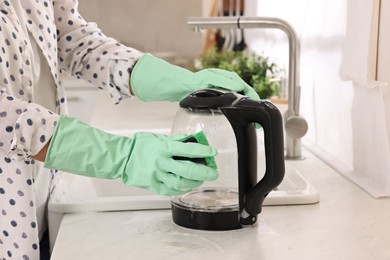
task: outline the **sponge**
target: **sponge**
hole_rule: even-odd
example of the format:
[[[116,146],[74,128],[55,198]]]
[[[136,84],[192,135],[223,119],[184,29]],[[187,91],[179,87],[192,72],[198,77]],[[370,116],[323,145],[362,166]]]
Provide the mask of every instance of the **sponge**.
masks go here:
[[[191,158],[174,156],[173,159],[180,160],[189,160],[198,163],[206,165],[216,170],[217,169],[217,165],[213,156],[212,157],[200,158]],[[203,131],[201,131],[194,134],[188,136],[183,142],[191,142],[198,143],[204,145],[209,145],[209,144],[205,135]]]
[[[197,143],[205,145],[209,145],[208,141],[203,131],[201,131],[192,135],[192,137],[196,139]],[[214,157],[206,157],[205,159],[206,163],[205,164],[210,167],[214,169],[217,169],[217,165],[215,161]]]

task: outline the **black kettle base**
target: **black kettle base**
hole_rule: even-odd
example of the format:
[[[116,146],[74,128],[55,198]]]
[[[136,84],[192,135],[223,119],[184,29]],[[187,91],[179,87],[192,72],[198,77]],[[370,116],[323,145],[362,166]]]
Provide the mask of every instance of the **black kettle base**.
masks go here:
[[[171,203],[172,214],[173,222],[180,226],[193,229],[221,231],[224,230],[232,230],[241,228],[238,203],[238,195],[237,191],[230,188],[200,188],[186,194],[177,196],[172,198]]]
[[[178,205],[173,202],[171,204],[172,214],[172,218],[174,223],[180,226],[192,229],[204,230],[217,231],[222,231],[238,229],[243,228],[239,222],[239,214],[238,210],[218,212],[219,211],[213,212],[197,211],[196,209],[188,208],[183,207],[182,205]]]

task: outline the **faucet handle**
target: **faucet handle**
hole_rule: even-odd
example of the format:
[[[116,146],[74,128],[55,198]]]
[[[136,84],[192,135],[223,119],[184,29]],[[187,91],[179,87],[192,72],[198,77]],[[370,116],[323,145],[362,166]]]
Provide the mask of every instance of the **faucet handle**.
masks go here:
[[[286,134],[292,138],[299,139],[301,138],[307,133],[308,129],[308,125],[306,121],[303,117],[297,115],[293,115],[289,117],[288,117],[285,122],[285,128]]]

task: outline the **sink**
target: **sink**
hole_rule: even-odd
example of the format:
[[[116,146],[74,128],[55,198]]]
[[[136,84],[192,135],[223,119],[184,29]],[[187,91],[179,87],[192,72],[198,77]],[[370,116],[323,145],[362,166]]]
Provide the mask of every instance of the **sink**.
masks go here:
[[[170,208],[170,197],[156,195],[150,191],[134,187],[128,187],[124,185],[120,179],[113,180],[101,179],[87,177],[61,172],[61,183],[58,183],[55,191],[50,199],[49,206],[49,211],[57,213],[65,213],[89,211],[107,211],[130,210],[161,209]],[[293,168],[286,163],[286,174],[282,183],[273,191],[266,198],[263,205],[267,206],[278,205],[287,205],[310,204],[316,203],[320,200],[317,190],[301,175],[299,171]]]

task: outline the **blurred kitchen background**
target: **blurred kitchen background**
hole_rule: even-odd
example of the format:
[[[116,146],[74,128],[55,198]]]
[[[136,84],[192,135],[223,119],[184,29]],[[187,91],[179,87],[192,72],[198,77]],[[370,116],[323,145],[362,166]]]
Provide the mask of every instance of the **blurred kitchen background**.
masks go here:
[[[96,22],[104,33],[116,39],[126,45],[143,51],[153,53],[166,59],[173,62],[188,66],[201,49],[202,42],[202,38],[188,29],[186,22],[189,16],[201,16],[206,5],[200,0],[165,0],[161,1],[153,0],[134,1],[124,0],[115,0],[111,1],[99,0],[81,0],[79,6],[79,10],[86,20]]]
[[[271,1],[246,1],[244,16],[268,16],[281,18],[290,23],[299,35],[301,48],[300,73],[301,90],[300,111],[303,117],[308,121],[309,131],[303,139],[303,145],[343,175],[360,186],[376,198],[390,196],[390,99],[389,88],[390,76],[388,72],[390,56],[390,34],[386,29],[390,23],[390,1],[386,0],[299,0],[291,1],[275,0]],[[195,33],[187,27],[187,18],[193,16],[209,16],[213,0],[110,0],[80,0],[79,11],[86,20],[97,23],[104,33],[127,45],[156,55],[180,66],[193,67],[194,59],[201,53],[204,43],[204,33]],[[162,103],[161,107],[164,112],[156,114],[156,110],[147,112],[144,124],[130,121],[141,111],[147,111],[148,105],[136,100],[126,100],[117,106],[111,105],[106,93],[98,92],[87,96],[97,95],[87,106],[78,95],[70,97],[71,104],[76,103],[74,111],[87,111],[86,119],[94,125],[108,130],[132,127],[147,128],[148,124],[163,128],[173,118],[177,104]],[[246,41],[249,49],[266,55],[284,69],[288,70],[288,41],[284,33],[277,30],[245,30]],[[81,86],[78,81],[68,81],[68,86]],[[84,91],[91,91],[87,86]]]

